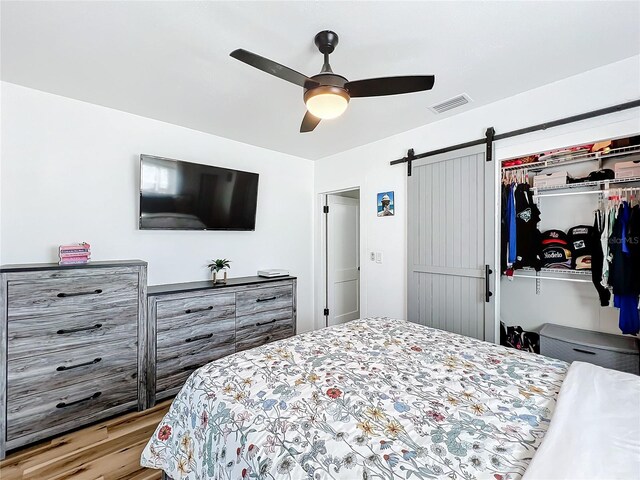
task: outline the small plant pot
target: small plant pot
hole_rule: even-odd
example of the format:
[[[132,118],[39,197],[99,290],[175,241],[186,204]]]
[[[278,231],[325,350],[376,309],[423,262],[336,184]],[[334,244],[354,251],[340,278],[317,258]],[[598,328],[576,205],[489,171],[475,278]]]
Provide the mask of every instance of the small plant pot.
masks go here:
[[[227,282],[227,270],[223,270],[218,272],[214,271],[212,273],[213,284],[226,284]]]

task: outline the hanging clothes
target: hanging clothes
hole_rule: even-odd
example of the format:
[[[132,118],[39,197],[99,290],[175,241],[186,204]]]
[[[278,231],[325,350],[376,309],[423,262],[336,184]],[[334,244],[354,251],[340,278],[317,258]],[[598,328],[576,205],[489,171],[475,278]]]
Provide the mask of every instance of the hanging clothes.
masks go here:
[[[623,202],[618,209],[618,214],[615,220],[609,240],[609,244],[611,259],[609,273],[609,281],[615,295],[627,295],[640,293],[632,288],[633,280],[633,273],[631,267],[631,259],[627,243],[627,228],[631,214],[631,208],[627,202]]]
[[[637,335],[640,331],[640,313],[638,310],[638,297],[631,295],[614,295],[614,307],[619,308],[620,312],[619,319],[619,327],[622,333],[625,334]]]
[[[612,225],[610,221],[610,214],[611,210],[608,206],[601,211],[596,212],[601,216],[602,229],[601,227],[600,247],[603,255],[602,258],[600,271],[602,272],[600,282],[603,287],[608,288],[609,286],[608,280],[609,276],[609,272],[610,252],[608,243]]]
[[[631,210],[627,226],[625,238],[625,242],[629,251],[630,258],[631,284],[632,291],[640,295],[640,206],[636,204]]]
[[[507,202],[507,209],[508,239],[508,246],[507,267],[511,268],[517,259],[517,238],[516,217],[515,194],[516,185],[512,183],[509,187]]]
[[[534,202],[531,189],[528,183],[518,184],[514,189],[515,214],[516,230],[516,260],[514,264],[514,269],[526,267],[531,267],[539,271],[541,267],[539,251],[540,239],[541,234],[537,226],[540,220],[540,210]]]
[[[601,306],[608,306],[610,302],[610,291],[606,287],[602,285],[604,255],[601,242],[603,232],[605,223],[605,219],[600,211],[596,209],[593,228],[591,235],[590,243],[591,253],[591,257],[592,281],[598,293]]]
[[[510,185],[504,184],[503,182],[501,189],[501,241],[500,258],[501,272],[504,273],[508,267],[508,255],[509,233],[509,224],[507,220],[508,216],[507,211],[508,196],[510,191]]]
[[[638,309],[640,290],[640,270],[638,270],[639,261],[634,243],[636,239],[629,236],[629,232],[635,232],[638,219],[638,213],[636,209],[632,219],[632,209],[628,202],[624,201],[618,208],[618,212],[609,241],[609,245],[611,258],[609,274],[609,281],[612,287],[614,295],[614,306],[620,309],[619,326],[623,334],[640,334],[640,315]]]

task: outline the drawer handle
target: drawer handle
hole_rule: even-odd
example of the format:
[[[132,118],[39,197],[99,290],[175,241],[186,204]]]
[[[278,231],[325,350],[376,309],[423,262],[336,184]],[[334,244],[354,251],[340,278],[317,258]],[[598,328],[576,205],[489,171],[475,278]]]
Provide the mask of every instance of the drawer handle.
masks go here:
[[[272,336],[270,335],[266,337],[265,336],[264,343],[264,344],[268,343],[272,338]]]
[[[211,310],[213,309],[213,306],[207,306],[209,307],[198,309],[189,309],[185,310],[186,315],[187,314],[201,312]]]
[[[81,327],[73,329],[62,329],[57,331],[57,334],[65,334],[91,330],[98,329],[102,327],[102,324],[99,323],[89,327]]]
[[[274,300],[278,297],[274,296],[273,297],[265,298],[261,299],[261,298],[256,299],[256,302],[264,302]]]
[[[582,353],[593,355],[596,355],[596,352],[593,352],[576,348],[573,348],[573,350],[577,352]]]
[[[276,319],[272,319],[272,320],[264,322],[259,322],[255,324],[256,327],[261,326],[272,324],[276,322],[278,320]]]
[[[90,365],[98,363],[103,359],[101,358],[97,358],[92,361],[82,363],[74,365],[66,366],[60,366],[55,369],[58,371],[63,371]]]
[[[86,292],[65,293],[59,293],[58,292],[57,297],[61,298],[77,296],[78,296],[100,294],[104,291],[101,289],[95,289],[97,290]]]
[[[199,335],[201,336],[191,337],[186,339],[185,342],[188,343],[200,340],[211,338],[213,337],[213,333],[209,333],[211,334]]]
[[[56,408],[64,408],[79,404],[88,401],[95,399],[96,399],[101,396],[101,392],[97,392],[95,393],[89,397],[71,402],[65,403],[66,402],[61,402],[56,405]]]

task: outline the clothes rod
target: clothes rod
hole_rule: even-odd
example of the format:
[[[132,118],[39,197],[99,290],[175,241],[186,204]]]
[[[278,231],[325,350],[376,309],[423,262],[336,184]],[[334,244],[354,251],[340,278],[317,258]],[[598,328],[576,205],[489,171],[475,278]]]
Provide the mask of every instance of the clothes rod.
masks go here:
[[[500,134],[493,135],[493,141],[500,140],[562,125],[622,111],[633,108],[640,107],[640,99],[580,114],[511,131]],[[412,161],[473,146],[484,144],[488,144],[487,138],[480,139],[443,148],[407,157],[391,161],[389,165],[395,165]]]

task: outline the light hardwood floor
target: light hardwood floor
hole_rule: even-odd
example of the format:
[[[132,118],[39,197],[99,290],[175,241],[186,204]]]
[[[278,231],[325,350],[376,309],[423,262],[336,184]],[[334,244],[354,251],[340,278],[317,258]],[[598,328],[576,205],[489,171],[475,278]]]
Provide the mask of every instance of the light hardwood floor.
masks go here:
[[[140,454],[170,405],[171,399],[145,411],[131,413],[101,422],[96,424],[11,453],[0,464],[0,480],[60,480],[64,479],[83,480],[156,480],[161,478],[161,474],[158,470],[142,469],[139,464]]]

